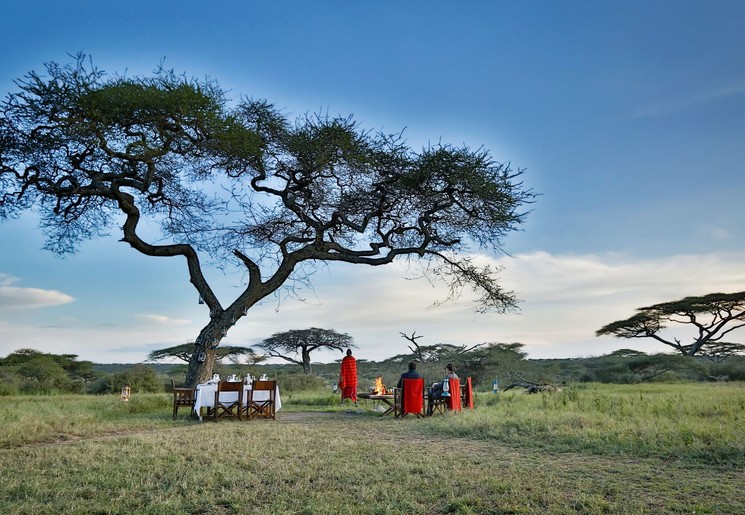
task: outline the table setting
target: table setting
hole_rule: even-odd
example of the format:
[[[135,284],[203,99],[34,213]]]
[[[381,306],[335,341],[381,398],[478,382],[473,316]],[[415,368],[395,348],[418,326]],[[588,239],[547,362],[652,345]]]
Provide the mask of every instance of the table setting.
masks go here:
[[[219,374],[214,374],[212,378],[205,383],[196,385],[196,399],[194,405],[194,411],[199,420],[203,420],[202,413],[203,408],[209,409],[214,407],[215,403],[215,394],[217,391],[218,384],[221,380]],[[255,378],[248,373],[243,379],[233,374],[227,378],[227,382],[243,382],[243,406],[245,406],[249,397],[248,393],[252,388]],[[220,392],[220,402],[234,402],[238,397],[238,392]],[[275,410],[281,410],[281,401],[279,387],[277,384],[275,391]],[[254,400],[266,400],[270,397],[268,392],[258,390],[254,395]],[[266,374],[263,374],[258,380],[268,380]],[[262,394],[265,398],[261,398]]]

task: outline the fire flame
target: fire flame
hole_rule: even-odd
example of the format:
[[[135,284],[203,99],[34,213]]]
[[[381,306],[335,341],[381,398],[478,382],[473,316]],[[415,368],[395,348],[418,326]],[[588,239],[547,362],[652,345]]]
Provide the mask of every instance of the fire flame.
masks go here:
[[[373,393],[377,395],[381,395],[386,393],[386,389],[384,383],[383,385],[382,377],[378,376],[375,380],[374,392]]]

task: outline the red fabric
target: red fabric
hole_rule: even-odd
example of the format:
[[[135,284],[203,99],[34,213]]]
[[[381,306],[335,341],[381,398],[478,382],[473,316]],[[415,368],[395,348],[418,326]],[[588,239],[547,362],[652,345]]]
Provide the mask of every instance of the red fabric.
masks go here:
[[[403,414],[411,413],[414,414],[419,414],[423,413],[423,403],[424,399],[423,395],[424,383],[424,378],[403,378],[402,383],[402,392],[403,392],[401,409]]]
[[[450,396],[446,397],[447,401],[448,408],[451,410],[456,410],[460,411],[461,409],[460,383],[460,379],[451,378],[449,381],[449,390]]]
[[[345,356],[342,360],[339,380],[339,384],[342,394],[342,399],[349,398],[356,402],[357,400],[357,383],[358,385],[356,359],[352,356]]]
[[[474,405],[473,400],[473,396],[471,376],[466,378],[465,395],[465,406],[472,410]]]
[[[348,386],[341,389],[342,400],[345,399],[350,399],[355,402],[357,402],[357,386]]]

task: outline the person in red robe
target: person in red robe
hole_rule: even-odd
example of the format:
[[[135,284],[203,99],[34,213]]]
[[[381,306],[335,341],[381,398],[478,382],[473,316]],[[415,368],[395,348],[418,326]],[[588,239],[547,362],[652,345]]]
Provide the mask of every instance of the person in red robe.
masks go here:
[[[342,359],[339,378],[339,387],[341,390],[341,397],[342,403],[346,398],[351,400],[357,405],[357,387],[358,383],[357,374],[357,367],[356,360],[352,355],[351,349],[346,350],[346,356]]]

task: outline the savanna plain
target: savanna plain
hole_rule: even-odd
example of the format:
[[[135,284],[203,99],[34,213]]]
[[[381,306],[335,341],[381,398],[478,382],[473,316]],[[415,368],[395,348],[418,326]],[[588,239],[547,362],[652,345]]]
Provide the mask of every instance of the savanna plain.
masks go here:
[[[339,406],[338,398],[324,391],[286,395],[276,420],[228,420],[200,422],[181,411],[175,421],[171,416],[171,397],[167,394],[134,394],[128,403],[112,395],[9,396],[0,399],[0,514],[94,513],[311,514],[690,513],[745,514],[745,383],[683,383],[640,385],[573,384],[557,392],[531,395],[513,390],[503,393],[477,392],[474,409],[419,419],[382,417],[374,403],[361,401],[358,411]]]

